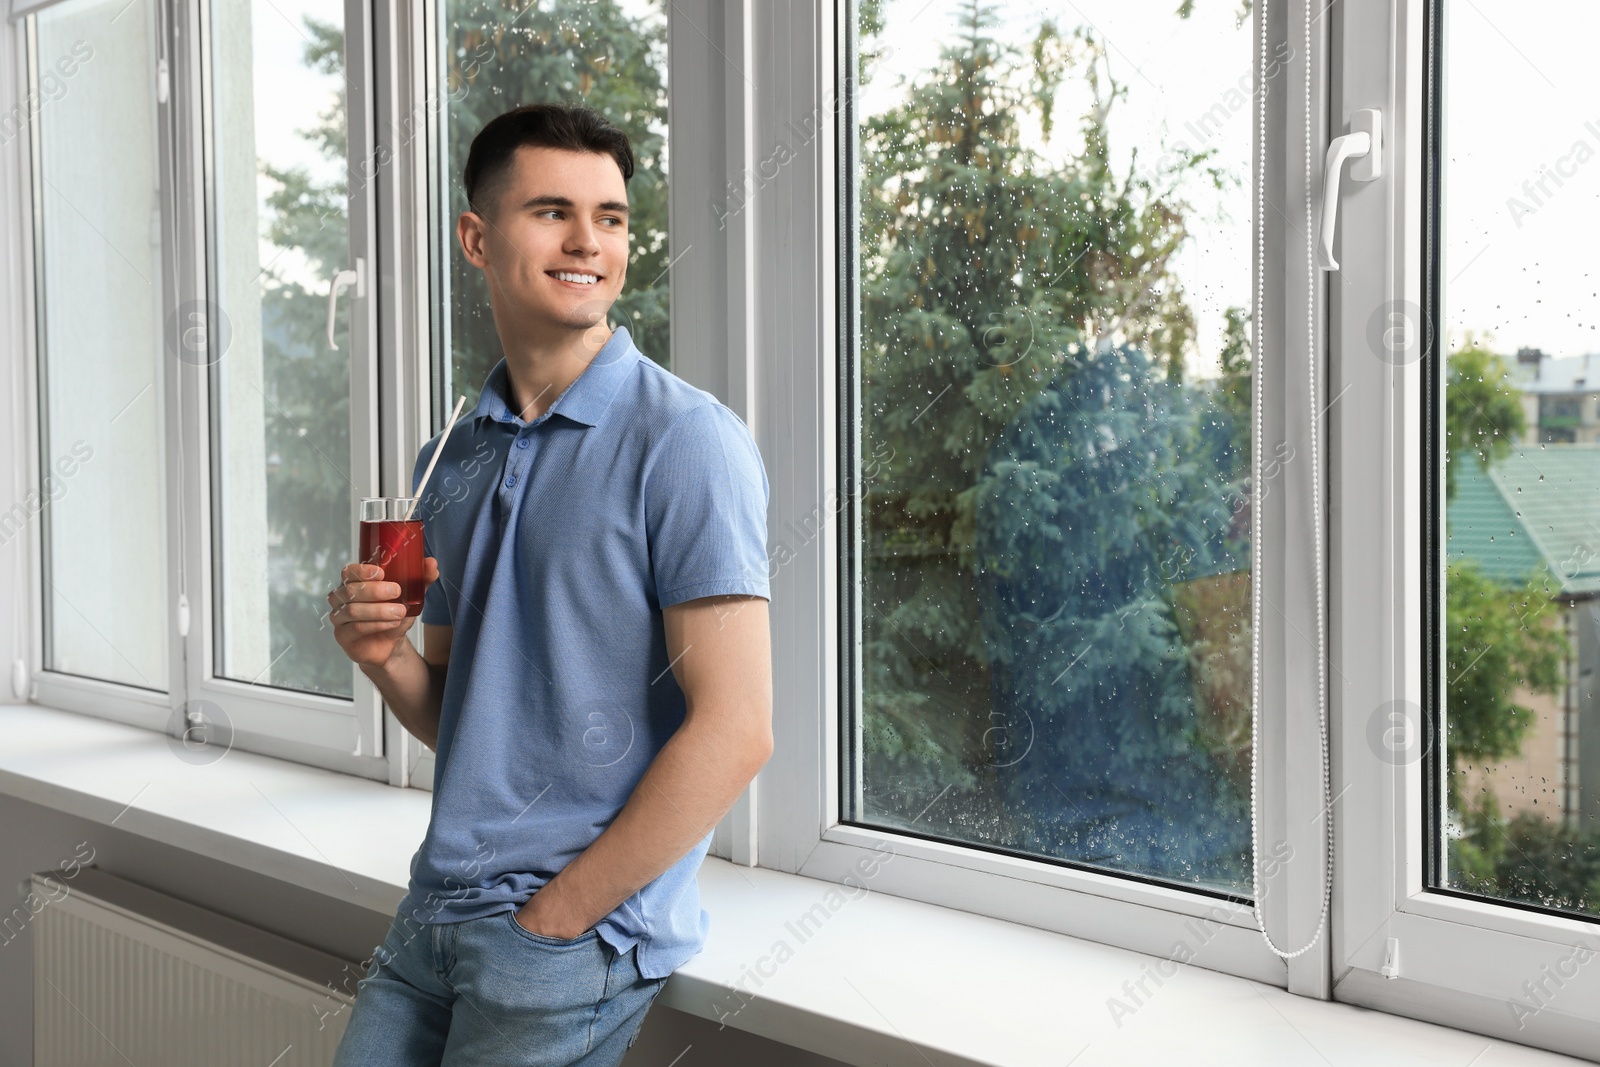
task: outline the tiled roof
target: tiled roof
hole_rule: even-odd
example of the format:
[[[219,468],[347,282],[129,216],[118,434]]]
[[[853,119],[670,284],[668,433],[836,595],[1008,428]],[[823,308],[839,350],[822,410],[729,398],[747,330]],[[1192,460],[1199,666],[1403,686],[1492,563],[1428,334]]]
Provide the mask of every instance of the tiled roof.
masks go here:
[[[1452,560],[1466,555],[1476,560],[1489,577],[1512,584],[1522,584],[1542,560],[1566,596],[1600,593],[1600,445],[1551,444],[1523,446],[1485,472],[1468,455],[1456,458],[1456,494],[1447,512],[1447,554]]]

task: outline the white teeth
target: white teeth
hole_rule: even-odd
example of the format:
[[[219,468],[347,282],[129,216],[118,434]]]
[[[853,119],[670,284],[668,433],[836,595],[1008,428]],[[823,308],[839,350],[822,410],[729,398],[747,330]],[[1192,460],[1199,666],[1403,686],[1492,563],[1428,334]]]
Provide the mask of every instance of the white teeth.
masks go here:
[[[556,276],[560,280],[582,284],[594,284],[598,282],[598,277],[594,275],[568,272],[555,272]]]

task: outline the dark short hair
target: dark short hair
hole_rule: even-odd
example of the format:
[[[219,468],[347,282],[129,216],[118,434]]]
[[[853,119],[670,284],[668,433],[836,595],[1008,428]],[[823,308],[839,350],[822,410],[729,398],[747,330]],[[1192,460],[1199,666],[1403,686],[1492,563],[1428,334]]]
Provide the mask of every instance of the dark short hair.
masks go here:
[[[473,211],[482,214],[480,197],[497,191],[496,187],[509,169],[517,149],[526,146],[610,155],[618,165],[625,182],[631,179],[636,164],[628,136],[598,112],[585,106],[541,103],[517,107],[489,121],[472,141],[463,173],[463,182],[467,200]]]

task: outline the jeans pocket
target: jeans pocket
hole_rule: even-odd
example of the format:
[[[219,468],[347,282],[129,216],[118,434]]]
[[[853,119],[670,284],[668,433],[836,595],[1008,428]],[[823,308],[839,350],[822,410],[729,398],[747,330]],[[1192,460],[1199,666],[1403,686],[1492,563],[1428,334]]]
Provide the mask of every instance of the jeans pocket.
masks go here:
[[[509,911],[504,913],[506,920],[517,934],[527,940],[537,944],[555,947],[572,947],[587,943],[599,937],[597,927],[592,927],[574,938],[568,939],[557,938],[529,931],[515,920],[516,911]]]

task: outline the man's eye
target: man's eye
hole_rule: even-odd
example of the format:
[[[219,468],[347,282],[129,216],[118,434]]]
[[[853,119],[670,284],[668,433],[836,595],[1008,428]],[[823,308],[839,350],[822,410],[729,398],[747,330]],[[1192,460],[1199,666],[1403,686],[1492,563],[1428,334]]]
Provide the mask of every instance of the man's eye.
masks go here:
[[[542,216],[558,216],[562,213],[557,209],[549,209],[537,213]]]

